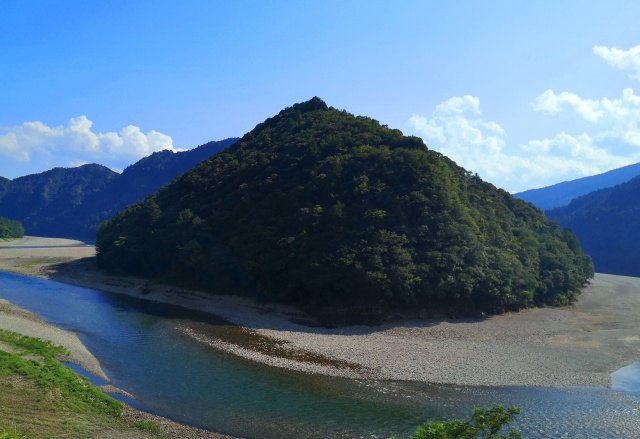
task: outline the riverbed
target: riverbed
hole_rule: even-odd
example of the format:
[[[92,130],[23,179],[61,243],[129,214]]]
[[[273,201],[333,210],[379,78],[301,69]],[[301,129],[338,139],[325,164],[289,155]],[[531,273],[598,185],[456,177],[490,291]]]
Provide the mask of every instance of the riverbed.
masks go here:
[[[351,379],[310,374],[267,366],[222,352],[185,335],[185,329],[217,331],[230,325],[222,319],[183,308],[9,273],[0,273],[1,297],[38,314],[47,321],[68,330],[76,331],[81,340],[98,359],[112,384],[134,395],[137,399],[126,399],[134,407],[204,428],[250,438],[389,437],[393,434],[404,438],[420,423],[430,419],[467,415],[473,406],[486,406],[495,402],[521,406],[523,410],[517,424],[528,437],[556,437],[631,438],[640,436],[640,399],[629,393],[598,387],[551,388],[537,387],[492,387],[433,385],[410,381]]]

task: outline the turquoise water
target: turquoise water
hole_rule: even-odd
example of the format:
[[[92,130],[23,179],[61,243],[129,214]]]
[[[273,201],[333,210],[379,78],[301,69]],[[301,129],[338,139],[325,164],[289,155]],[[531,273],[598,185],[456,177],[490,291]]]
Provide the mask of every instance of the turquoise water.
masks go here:
[[[384,438],[396,434],[399,438],[408,436],[418,424],[429,419],[468,415],[473,407],[490,405],[495,402],[523,407],[518,424],[527,437],[616,438],[640,438],[640,399],[633,392],[635,370],[627,371],[618,388],[632,392],[597,388],[556,389],[517,387],[488,388],[484,387],[436,386],[410,382],[350,380],[311,375],[267,367],[213,350],[184,335],[180,329],[197,325],[217,325],[225,323],[214,317],[180,308],[8,273],[0,273],[0,297],[39,314],[46,320],[63,328],[76,331],[89,350],[96,355],[113,384],[136,396],[136,400],[126,401],[139,408],[189,424],[250,438]]]

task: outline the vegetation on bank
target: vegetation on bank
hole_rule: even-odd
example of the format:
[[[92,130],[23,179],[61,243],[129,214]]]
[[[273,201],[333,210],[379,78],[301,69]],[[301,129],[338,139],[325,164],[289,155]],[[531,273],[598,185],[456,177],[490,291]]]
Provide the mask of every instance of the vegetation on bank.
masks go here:
[[[87,379],[60,363],[58,357],[69,353],[63,348],[47,342],[0,329],[0,439],[65,437],[90,438],[102,433],[102,437],[150,437],[140,432],[141,428],[122,418],[123,403],[110,397],[91,384]],[[154,433],[158,430],[148,422],[144,425],[144,431]]]
[[[0,216],[0,239],[15,239],[24,237],[25,232],[23,226],[21,222],[16,220],[11,220]]]
[[[247,291],[261,299],[300,304],[318,315],[328,308],[341,307],[358,311],[351,315],[377,316],[391,309],[420,308],[450,310],[460,313],[497,312],[525,307],[571,303],[594,269],[575,236],[547,219],[541,210],[485,182],[438,153],[430,150],[417,137],[406,137],[372,119],[329,108],[321,99],[316,98],[284,110],[261,124],[235,144],[181,176],[154,196],[129,207],[101,226],[97,236],[98,265],[108,271],[157,277],[218,291]]]
[[[499,404],[495,404],[491,407],[487,408],[475,408],[469,420],[465,420],[456,419],[445,421],[429,421],[424,426],[419,426],[415,432],[409,439],[474,439],[478,438],[487,439],[522,439],[522,434],[512,427],[508,433],[502,433],[506,428],[515,418],[520,412],[519,407],[509,407],[508,409]]]

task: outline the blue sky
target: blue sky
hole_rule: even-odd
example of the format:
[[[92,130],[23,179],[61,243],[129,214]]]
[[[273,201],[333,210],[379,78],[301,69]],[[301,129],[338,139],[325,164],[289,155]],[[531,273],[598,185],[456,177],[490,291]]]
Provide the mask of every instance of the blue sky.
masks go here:
[[[96,161],[118,171],[158,149],[189,149],[212,140],[240,136],[285,107],[318,95],[332,107],[371,117],[391,127],[422,137],[430,148],[440,151],[499,187],[514,192],[598,173],[640,161],[640,92],[640,27],[640,2],[634,1],[396,1],[181,1],[20,1],[3,3],[0,37],[0,176],[12,178],[61,166],[68,167]]]

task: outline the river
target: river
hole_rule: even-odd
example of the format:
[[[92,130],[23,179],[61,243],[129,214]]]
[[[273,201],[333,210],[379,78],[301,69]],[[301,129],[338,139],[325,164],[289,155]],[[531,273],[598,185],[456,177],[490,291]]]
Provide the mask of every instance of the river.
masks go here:
[[[213,316],[177,307],[10,273],[0,273],[0,297],[41,315],[43,319],[65,329],[76,331],[85,345],[99,360],[114,385],[136,396],[135,400],[125,400],[137,408],[195,426],[250,438],[366,438],[407,437],[417,425],[429,419],[445,417],[466,417],[474,406],[488,406],[495,402],[519,406],[523,409],[515,426],[522,430],[526,438],[568,437],[573,438],[640,438],[640,399],[635,391],[640,367],[632,365],[618,374],[615,390],[600,388],[465,387],[459,386],[438,386],[408,382],[353,380],[311,375],[264,366],[214,350],[184,335],[182,329],[227,324]]]

